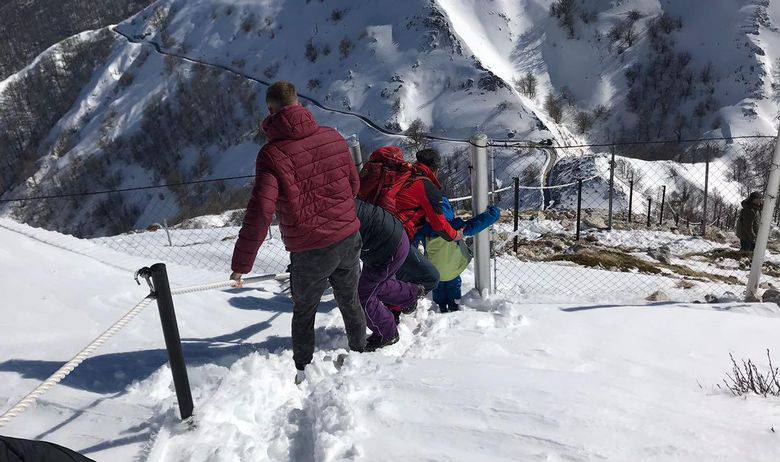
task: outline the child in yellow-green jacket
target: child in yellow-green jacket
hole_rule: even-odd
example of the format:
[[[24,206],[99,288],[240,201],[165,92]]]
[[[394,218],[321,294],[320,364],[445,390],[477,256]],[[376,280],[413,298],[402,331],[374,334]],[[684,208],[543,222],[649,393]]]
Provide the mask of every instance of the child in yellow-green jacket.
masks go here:
[[[448,241],[440,237],[426,224],[422,231],[417,235],[415,241],[424,243],[426,250],[426,256],[429,260],[440,273],[440,282],[432,292],[433,300],[438,306],[441,313],[459,311],[459,301],[462,295],[461,290],[462,281],[460,276],[467,267],[471,259],[471,253],[464,241]],[[464,236],[473,236],[485,230],[494,224],[500,217],[500,210],[494,206],[490,206],[487,211],[467,221],[454,217],[454,211],[447,197],[442,197],[442,212],[455,230],[463,229]]]

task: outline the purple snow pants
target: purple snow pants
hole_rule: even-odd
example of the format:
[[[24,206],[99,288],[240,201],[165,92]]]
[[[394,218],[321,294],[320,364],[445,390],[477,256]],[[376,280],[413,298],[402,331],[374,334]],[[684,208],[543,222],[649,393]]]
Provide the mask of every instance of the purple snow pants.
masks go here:
[[[388,263],[380,266],[364,264],[358,285],[358,295],[365,314],[367,327],[374,333],[380,336],[383,340],[392,338],[398,332],[394,317],[386,305],[406,307],[412,304],[418,295],[418,286],[414,284],[400,281],[395,278],[395,274],[404,262],[409,251],[410,246],[408,237],[404,234],[394,255]]]

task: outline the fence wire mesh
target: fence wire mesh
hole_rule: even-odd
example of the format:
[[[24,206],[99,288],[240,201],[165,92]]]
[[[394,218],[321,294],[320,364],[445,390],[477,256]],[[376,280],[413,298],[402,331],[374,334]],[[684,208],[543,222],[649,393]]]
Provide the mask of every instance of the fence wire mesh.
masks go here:
[[[6,205],[11,218],[36,226],[69,234],[131,256],[143,257],[156,261],[224,273],[229,271],[233,249],[241,224],[253,181],[250,177],[208,180],[187,184],[152,186],[134,190],[102,192],[87,195],[57,196],[57,191],[47,187],[30,189],[30,195],[36,198],[45,194],[46,198],[19,201]],[[255,263],[255,271],[261,273],[280,273],[285,271],[289,262],[289,256],[282,242],[278,226],[272,225],[260,256]]]
[[[493,201],[504,211],[492,234],[496,291],[512,296],[593,297],[650,296],[683,300],[713,296],[721,299],[742,294],[750,265],[750,253],[741,251],[734,231],[742,200],[751,192],[765,190],[774,142],[769,138],[668,143],[564,147],[491,143]],[[63,181],[62,171],[56,176],[28,180],[22,189],[4,186],[0,212],[24,223],[69,234],[128,255],[206,270],[227,272],[253,181],[252,174],[212,179],[207,172],[174,182],[159,179],[137,180],[138,187],[116,179],[123,187],[95,190],[74,191],[72,187],[86,182]],[[449,146],[439,176],[448,198],[463,198],[454,203],[458,215],[471,215],[470,148],[468,144]],[[256,273],[281,273],[290,262],[277,226],[273,225],[255,266]],[[780,250],[773,241],[765,268],[765,283],[780,283]],[[72,168],[73,175],[89,174],[89,164]],[[411,160],[415,147],[406,145],[407,154]],[[377,146],[363,146],[366,155]]]
[[[721,140],[643,145],[617,145],[594,148],[575,147],[497,148],[495,188],[513,185],[507,193],[496,194],[496,202],[507,212],[495,230],[494,260],[497,291],[514,295],[586,296],[613,298],[622,294],[633,297],[640,295],[653,299],[689,300],[694,299],[722,300],[740,297],[747,281],[752,253],[742,252],[735,232],[742,201],[753,191],[764,192],[774,145],[773,139]],[[779,248],[773,243],[770,257],[765,265],[765,284],[777,284],[780,271]]]

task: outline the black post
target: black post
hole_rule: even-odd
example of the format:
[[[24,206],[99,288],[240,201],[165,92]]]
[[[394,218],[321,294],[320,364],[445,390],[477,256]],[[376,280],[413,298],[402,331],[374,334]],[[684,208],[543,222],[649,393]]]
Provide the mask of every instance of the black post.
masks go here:
[[[582,190],[583,180],[579,178],[578,183],[577,208],[576,229],[576,240],[578,241],[580,240],[581,226],[581,216],[582,194]]]
[[[723,210],[723,205],[721,204],[720,206],[716,207],[717,214],[716,215],[716,227],[720,229],[721,227],[721,217]]]
[[[519,195],[520,190],[519,187],[519,178],[515,176],[514,181],[514,213],[513,217],[514,221],[514,225],[513,230],[515,234],[513,240],[514,253],[517,253],[518,249],[519,242],[517,234],[519,227],[519,204],[520,200]]]
[[[633,177],[630,181],[630,191],[629,195],[628,214],[628,223],[630,224],[632,221],[633,196],[634,185],[634,182]]]
[[[652,197],[649,197],[648,200],[647,216],[646,227],[650,229],[651,224],[651,220],[652,202]]]
[[[727,217],[727,221],[728,221],[727,225],[727,229],[731,230],[732,229],[733,229],[735,224],[734,215],[734,207],[730,205],[728,210]]]
[[[706,234],[708,215],[708,200],[709,178],[709,173],[710,161],[709,154],[707,154],[705,166],[705,181],[704,192],[703,213],[701,229],[702,236],[705,236]]]
[[[666,190],[666,186],[664,185],[662,189],[661,209],[660,211],[659,226],[663,226],[664,222],[665,202]]]
[[[608,230],[612,231],[613,225],[613,213],[614,191],[614,183],[615,161],[615,149],[613,145],[611,148],[610,175],[609,180],[609,193],[608,216]]]
[[[166,266],[162,263],[158,263],[151,266],[148,270],[153,282],[154,292],[157,302],[168,355],[182,421],[192,416],[194,406],[187,374],[185,362],[170,289]]]

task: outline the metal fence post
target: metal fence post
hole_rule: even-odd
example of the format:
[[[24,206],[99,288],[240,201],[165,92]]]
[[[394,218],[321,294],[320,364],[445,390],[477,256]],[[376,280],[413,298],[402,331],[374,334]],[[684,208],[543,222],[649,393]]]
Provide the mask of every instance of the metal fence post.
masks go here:
[[[646,227],[649,229],[651,226],[651,222],[652,202],[652,197],[648,197],[648,201],[647,218]]]
[[[663,226],[664,222],[665,204],[666,188],[665,184],[662,189],[661,209],[660,211],[659,226]]]
[[[515,234],[513,240],[513,246],[515,254],[516,254],[518,250],[519,240],[517,234],[519,227],[519,206],[520,200],[519,195],[520,191],[519,186],[519,178],[515,176],[514,181],[514,203],[513,218],[514,222],[513,231]]]
[[[348,146],[353,158],[353,160],[359,173],[362,169],[363,165],[363,160],[361,147],[359,139],[357,135],[352,135],[347,138],[347,142]]]
[[[493,148],[489,153],[490,183],[489,200],[491,205],[497,205],[496,191],[495,162],[495,151]],[[495,290],[498,284],[497,277],[497,256],[493,250],[494,243],[492,239],[492,231],[489,229],[483,232],[487,234],[489,241],[489,251],[491,256],[492,268],[492,276],[491,293]]]
[[[153,283],[154,292],[157,303],[174,383],[181,419],[185,420],[192,416],[194,406],[190,387],[177,323],[165,264],[158,263],[143,269],[138,273],[142,273],[147,269]]]
[[[630,187],[629,197],[628,210],[628,223],[631,224],[632,222],[633,201],[634,181],[633,176],[629,183]]]
[[[163,219],[163,226],[167,236],[168,244],[169,242],[169,247],[172,247],[172,241],[168,226],[167,221],[167,219]]]
[[[475,216],[486,211],[489,203],[488,155],[487,151],[488,137],[484,134],[477,134],[470,140],[471,159],[472,211]],[[492,293],[490,273],[490,235],[484,232],[477,234],[474,238],[474,263],[475,287],[480,294],[488,294]]]
[[[615,162],[615,150],[614,146],[611,146],[610,174],[609,179],[609,191],[608,214],[608,230],[612,231],[613,227],[613,214],[614,192],[614,184]]]
[[[772,215],[776,207],[778,193],[780,190],[780,132],[779,132],[774,151],[774,156],[771,166],[766,190],[764,196],[764,204],[761,216],[761,224],[757,235],[756,242],[748,284],[746,298],[749,300],[758,300],[758,289],[768,241],[770,235],[772,220]]]
[[[576,240],[579,241],[581,232],[581,217],[582,195],[582,190],[583,180],[579,179],[577,183],[578,192],[577,193],[577,206],[576,229]]]
[[[702,236],[706,235],[708,215],[708,199],[709,181],[710,159],[709,154],[707,154],[705,165],[705,180],[704,191],[703,212],[701,228],[701,232]]]

